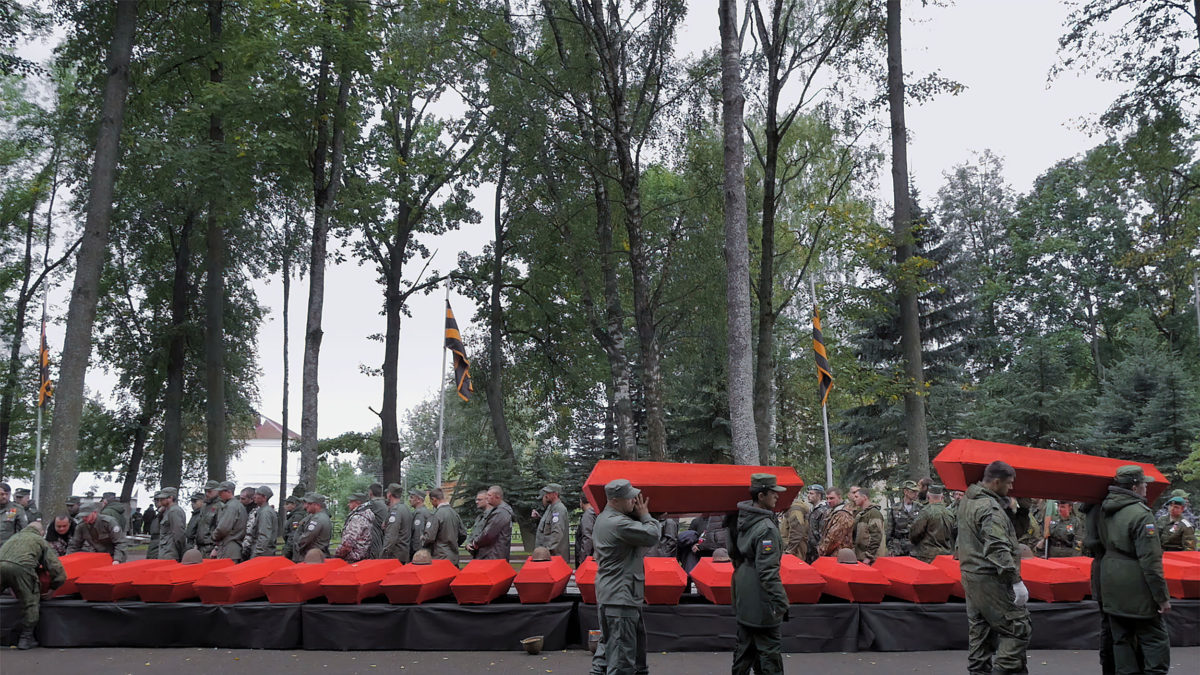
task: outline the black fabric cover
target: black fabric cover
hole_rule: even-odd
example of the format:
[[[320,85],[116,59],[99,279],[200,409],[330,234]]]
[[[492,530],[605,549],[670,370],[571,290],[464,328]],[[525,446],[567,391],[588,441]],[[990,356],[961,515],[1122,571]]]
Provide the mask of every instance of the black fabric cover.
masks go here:
[[[503,598],[487,605],[459,605],[450,600],[416,605],[395,605],[380,603],[354,605],[306,604],[302,610],[303,648],[311,650],[435,650],[444,651],[467,650],[497,651],[522,650],[520,639],[537,635],[544,636],[543,651],[566,649],[577,603],[570,601],[523,605],[513,599]]]
[[[295,649],[301,646],[301,606],[297,604],[273,604],[265,602],[249,602],[232,605],[206,605],[199,603],[146,603],[138,602],[94,603],[81,600],[52,600],[42,603],[37,639],[46,647],[209,647],[275,649]]]
[[[644,610],[648,651],[732,651],[736,644],[736,623],[732,607],[713,605],[703,601],[691,602],[686,601],[676,606],[649,605]],[[835,604],[791,605],[789,617],[782,627],[783,651],[796,653],[856,651],[859,618],[857,605]],[[580,603],[579,608],[579,644],[586,645],[588,631],[598,629],[598,606]]]
[[[1172,611],[1166,615],[1166,623],[1169,634],[1171,645],[1177,647],[1189,647],[1200,646],[1200,599],[1171,599]]]

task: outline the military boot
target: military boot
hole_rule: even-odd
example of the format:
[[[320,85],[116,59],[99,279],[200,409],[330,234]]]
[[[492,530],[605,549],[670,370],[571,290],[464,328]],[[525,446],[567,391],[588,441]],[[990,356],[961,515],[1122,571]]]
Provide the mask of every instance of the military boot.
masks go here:
[[[34,636],[34,631],[31,629],[26,629],[21,632],[19,640],[17,645],[18,649],[25,650],[37,647],[39,646]]]

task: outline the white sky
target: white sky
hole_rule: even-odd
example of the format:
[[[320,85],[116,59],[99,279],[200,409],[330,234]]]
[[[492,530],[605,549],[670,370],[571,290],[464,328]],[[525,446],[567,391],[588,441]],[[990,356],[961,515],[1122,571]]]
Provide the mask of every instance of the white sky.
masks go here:
[[[911,0],[904,5],[909,16],[904,28],[905,71],[921,74],[936,70],[968,87],[959,97],[944,97],[918,108],[910,102],[907,120],[912,140],[909,153],[910,168],[920,191],[929,202],[942,181],[942,172],[988,148],[1006,160],[1008,181],[1019,191],[1027,190],[1034,178],[1057,160],[1080,153],[1099,141],[1079,130],[1079,120],[1094,119],[1120,91],[1115,85],[1069,74],[1048,85],[1047,74],[1056,61],[1056,46],[1068,8],[1045,0],[961,0],[951,7],[925,7]],[[365,337],[385,330],[380,308],[382,295],[374,270],[351,261],[327,269],[321,358],[320,437],[330,437],[346,431],[369,431],[379,420],[367,407],[379,409],[383,380],[362,375],[359,365],[380,366],[383,346]],[[411,318],[404,321],[401,337],[399,401],[401,411],[437,393],[442,359],[442,292],[410,299]],[[282,396],[281,286],[277,277],[257,284],[260,302],[270,310],[259,337],[261,413],[279,421]],[[491,238],[491,186],[478,189],[476,207],[485,216],[481,224],[424,241],[429,248],[440,251],[431,267],[446,272],[455,265],[459,250],[478,253]],[[308,279],[293,282],[291,313],[291,376],[290,427],[299,432],[304,324]],[[715,0],[697,0],[681,34],[679,52],[696,52],[718,43]],[[463,333],[471,332],[474,306],[464,298],[451,293],[451,301]],[[111,386],[111,379],[93,370],[88,385],[99,392]],[[62,348],[61,325],[51,329],[51,348]],[[69,282],[54,293],[64,313]],[[880,177],[880,195],[891,195],[887,175]],[[409,271],[410,279],[421,269],[418,262]]]

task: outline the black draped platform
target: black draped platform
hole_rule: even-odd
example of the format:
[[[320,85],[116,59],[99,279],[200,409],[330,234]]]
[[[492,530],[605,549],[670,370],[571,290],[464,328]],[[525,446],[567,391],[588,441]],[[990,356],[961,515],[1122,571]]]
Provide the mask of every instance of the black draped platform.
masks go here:
[[[66,598],[43,602],[37,637],[47,647],[204,647],[345,650],[517,650],[521,638],[543,634],[547,651],[586,645],[587,631],[597,627],[597,608],[567,597],[544,605],[521,605],[509,596],[486,606],[461,606],[447,600],[413,606],[370,602],[360,605],[243,603],[226,607],[194,603],[93,603]],[[962,602],[920,605],[903,602],[859,604],[828,601],[811,605],[791,605],[783,631],[785,652],[822,652],[963,650],[968,642],[965,606]],[[649,647],[652,651],[720,651],[734,648],[736,626],[731,608],[687,597],[679,606],[647,606],[645,610]],[[1094,650],[1098,645],[1099,619],[1094,601],[1074,603],[1029,603],[1033,624],[1032,648]],[[1166,621],[1173,646],[1200,646],[1200,600],[1175,600]],[[13,598],[0,598],[0,631],[7,640],[20,619],[21,609]]]

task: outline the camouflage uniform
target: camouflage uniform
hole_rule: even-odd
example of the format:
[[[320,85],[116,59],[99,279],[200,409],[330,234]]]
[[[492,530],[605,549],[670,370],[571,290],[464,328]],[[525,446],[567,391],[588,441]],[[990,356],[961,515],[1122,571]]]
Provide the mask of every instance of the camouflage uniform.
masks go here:
[[[888,552],[894,556],[908,556],[912,551],[912,543],[910,539],[911,528],[923,507],[918,501],[905,504],[903,499],[899,504],[889,510],[886,539]]]
[[[367,499],[356,500],[352,496],[351,500],[360,501],[359,505],[348,514],[343,528],[341,544],[335,553],[335,557],[345,559],[349,564],[369,558],[373,540],[374,514]]]
[[[952,554],[957,531],[955,519],[952,512],[942,503],[928,503],[920,512],[912,524],[908,538],[912,545],[911,556],[929,564],[936,556]]]
[[[853,539],[856,558],[861,562],[871,563],[877,558],[887,556],[888,552],[885,528],[885,522],[879,506],[874,504],[869,504],[854,517],[854,534]]]
[[[1083,519],[1080,515],[1072,513],[1069,518],[1063,519],[1057,512],[1051,520],[1049,543],[1050,549],[1049,556],[1053,558],[1064,557],[1071,557],[1080,555],[1085,534],[1085,524]],[[1045,550],[1044,544],[1039,550]]]
[[[50,589],[56,589],[66,582],[65,571],[55,552],[34,528],[16,534],[0,547],[0,593],[10,587],[23,609],[23,627],[20,646],[24,648],[37,645],[33,638],[33,632],[39,620],[41,587],[38,572],[45,569],[50,575]]]
[[[820,544],[831,509],[826,501],[822,500],[813,507],[808,519],[809,542],[807,552],[806,562],[812,562],[819,556]]]
[[[18,532],[28,525],[28,518],[25,509],[14,502],[10,502],[0,507],[0,542],[1,545]]]
[[[780,521],[780,535],[784,548],[784,552],[796,556],[802,560],[807,558],[809,538],[808,520],[812,507],[802,492],[784,513]]]
[[[853,537],[855,521],[855,517],[848,504],[843,502],[829,512],[824,530],[821,537],[817,555],[824,556],[835,555],[839,549],[848,548],[853,548]]]

